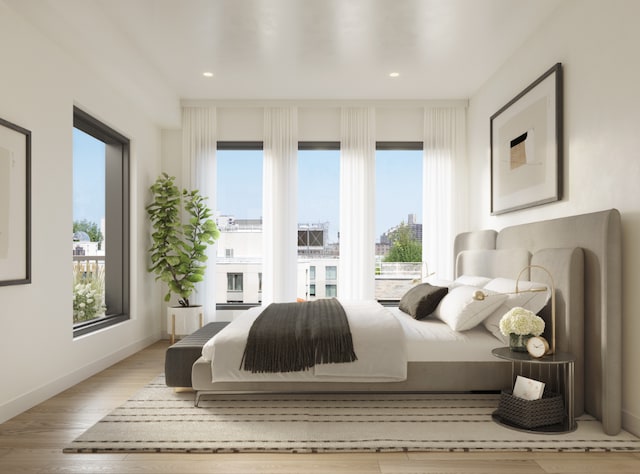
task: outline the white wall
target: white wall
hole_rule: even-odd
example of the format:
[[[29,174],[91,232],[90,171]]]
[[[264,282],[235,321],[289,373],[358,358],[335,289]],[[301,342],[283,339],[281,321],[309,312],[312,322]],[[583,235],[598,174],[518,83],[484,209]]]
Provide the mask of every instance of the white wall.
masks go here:
[[[32,283],[28,285],[0,287],[0,326],[3,332],[0,347],[0,423],[159,339],[161,322],[160,305],[161,296],[146,268],[149,233],[144,206],[148,199],[148,188],[160,169],[161,139],[160,129],[87,67],[79,63],[32,27],[0,0],[0,117],[32,131]],[[70,240],[72,224],[72,133],[73,105],[79,106],[131,139],[131,320],[76,340],[72,336],[72,286]]]
[[[638,58],[640,3],[634,0],[563,1],[560,7],[539,32],[535,35],[471,98],[468,113],[469,186],[471,199],[469,203],[470,229],[500,228],[520,223],[612,208],[620,209],[623,226],[623,426],[640,435],[640,372],[637,365],[640,360],[640,322],[636,308],[640,307],[640,247],[640,201],[638,191],[640,180],[640,135],[637,130],[640,123],[640,62]],[[556,62],[562,62],[564,73],[564,140],[564,179],[565,187],[564,198],[559,202],[494,217],[490,217],[489,130],[489,117]]]

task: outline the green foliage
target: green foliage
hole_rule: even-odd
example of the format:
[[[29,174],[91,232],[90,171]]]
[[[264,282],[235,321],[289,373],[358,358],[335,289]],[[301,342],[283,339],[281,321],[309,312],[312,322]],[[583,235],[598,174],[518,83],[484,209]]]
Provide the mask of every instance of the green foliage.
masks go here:
[[[212,214],[198,190],[188,191],[179,189],[174,183],[175,178],[163,173],[150,188],[154,198],[152,203],[146,207],[153,229],[152,235],[153,243],[150,249],[151,266],[148,270],[156,274],[156,279],[165,282],[169,288],[164,301],[170,301],[172,292],[179,297],[178,301],[181,306],[189,306],[189,297],[195,289],[195,283],[203,280],[207,258],[205,251],[219,236],[219,231],[214,221],[210,218]],[[183,224],[181,217],[183,212],[187,218]]]
[[[414,239],[410,227],[403,222],[393,234],[391,238],[392,246],[388,254],[384,259],[385,262],[422,262],[422,247],[421,243]]]
[[[99,228],[98,224],[89,221],[85,219],[81,219],[83,220],[73,222],[73,233],[81,231],[86,232],[89,236],[91,242],[103,242],[103,236]]]
[[[73,323],[92,320],[104,314],[106,307],[104,304],[104,267],[94,262],[74,262],[73,271],[74,288],[73,291]]]

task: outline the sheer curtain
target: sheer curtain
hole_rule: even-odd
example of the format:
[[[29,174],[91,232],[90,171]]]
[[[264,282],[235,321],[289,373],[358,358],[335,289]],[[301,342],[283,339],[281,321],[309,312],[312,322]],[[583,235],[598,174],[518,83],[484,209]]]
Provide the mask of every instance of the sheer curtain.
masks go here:
[[[424,128],[423,183],[423,258],[427,263],[429,273],[435,272],[439,278],[450,279],[454,276],[453,259],[453,240],[455,236],[457,224],[454,219],[459,209],[461,190],[456,187],[457,174],[463,167],[459,165],[465,159],[466,141],[466,112],[464,107],[453,107],[451,108],[429,108],[425,110]]]
[[[263,278],[262,303],[296,301],[297,261],[297,144],[298,140],[297,119],[297,107],[289,108],[266,108],[264,112],[264,153],[263,176]]]
[[[215,192],[216,178],[216,151],[217,143],[216,107],[183,107],[182,112],[182,148],[183,157],[182,180],[183,186],[192,189],[199,189],[202,195],[207,197],[207,205],[214,212],[216,208]],[[217,243],[207,249],[207,267],[204,280],[196,285],[196,290],[190,300],[195,304],[202,304],[204,308],[204,316],[205,322],[214,321],[216,313],[216,257]]]
[[[342,108],[341,115],[340,211],[340,254],[339,297],[347,299],[373,299],[375,295],[375,114],[374,108]]]

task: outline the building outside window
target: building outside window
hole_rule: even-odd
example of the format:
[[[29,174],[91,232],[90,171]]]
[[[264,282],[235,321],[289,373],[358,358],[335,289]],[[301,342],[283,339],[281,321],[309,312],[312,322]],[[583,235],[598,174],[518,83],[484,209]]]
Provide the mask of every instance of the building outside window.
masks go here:
[[[73,150],[73,236],[72,247],[73,271],[73,334],[79,336],[129,319],[129,140],[125,137],[81,110],[74,107]]]
[[[326,284],[325,287],[325,295],[327,298],[332,297],[336,297],[337,295],[337,285],[333,284]]]

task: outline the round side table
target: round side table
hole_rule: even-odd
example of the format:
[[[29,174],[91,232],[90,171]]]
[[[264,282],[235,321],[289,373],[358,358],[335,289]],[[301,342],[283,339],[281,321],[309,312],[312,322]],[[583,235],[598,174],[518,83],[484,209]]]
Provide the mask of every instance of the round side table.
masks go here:
[[[512,381],[515,381],[516,375],[521,375],[543,381],[551,389],[563,395],[566,414],[564,422],[552,425],[529,429],[521,427],[502,418],[495,411],[492,416],[495,421],[507,427],[523,431],[529,431],[539,433],[564,433],[574,431],[577,427],[574,412],[574,366],[575,358],[571,353],[559,352],[539,358],[531,357],[528,353],[511,351],[509,347],[501,347],[492,350],[492,354],[497,357],[511,362],[512,368]]]

